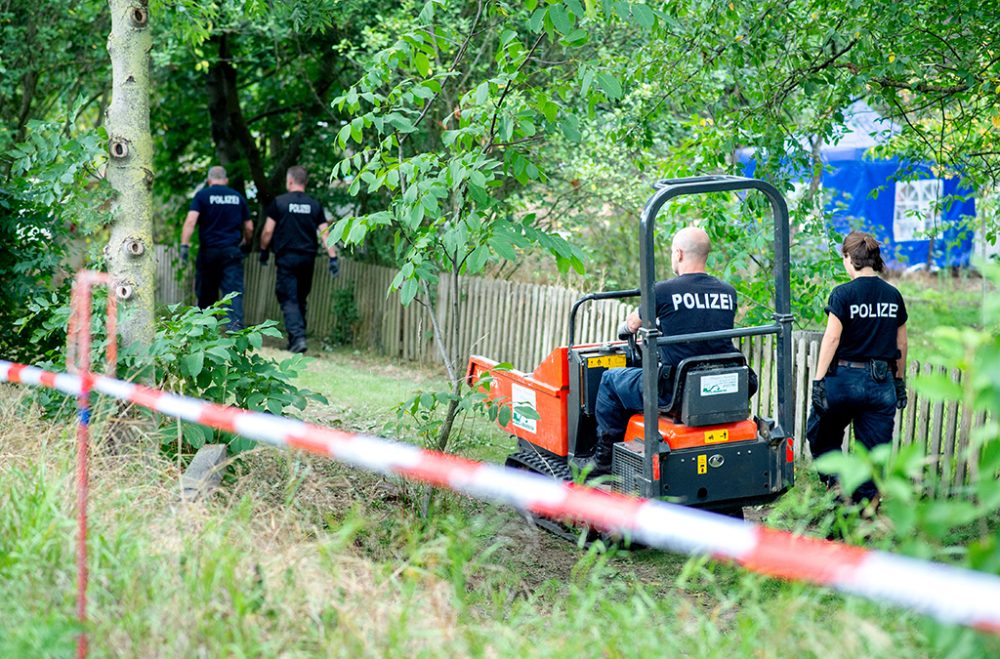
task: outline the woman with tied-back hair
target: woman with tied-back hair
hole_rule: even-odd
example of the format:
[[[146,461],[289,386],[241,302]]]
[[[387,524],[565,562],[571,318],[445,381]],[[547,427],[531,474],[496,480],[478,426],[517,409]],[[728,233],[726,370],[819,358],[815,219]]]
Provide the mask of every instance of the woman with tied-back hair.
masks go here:
[[[868,233],[853,231],[845,239],[841,248],[844,267],[852,281],[833,288],[826,309],[828,320],[821,344],[816,371],[818,378],[812,385],[812,408],[807,424],[807,439],[814,458],[840,449],[846,427],[853,422],[855,439],[869,450],[892,439],[895,411],[906,406],[905,367],[907,349],[906,310],[903,298],[897,289],[879,277],[884,268],[878,242]],[[865,499],[877,503],[878,490],[870,479],[851,493],[842,493],[859,502]],[[829,486],[836,482],[833,477],[821,474],[821,479]]]

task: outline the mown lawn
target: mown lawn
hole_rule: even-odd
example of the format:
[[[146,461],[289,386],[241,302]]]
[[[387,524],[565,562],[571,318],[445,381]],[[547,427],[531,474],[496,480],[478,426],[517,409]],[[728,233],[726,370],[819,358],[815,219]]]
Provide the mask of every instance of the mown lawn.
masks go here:
[[[91,632],[93,656],[649,656],[654,655],[779,657],[997,656],[1000,646],[994,639],[811,586],[778,582],[704,559],[689,560],[649,550],[581,549],[533,528],[512,512],[415,486],[358,473],[324,460],[261,448],[237,459],[229,485],[208,503],[183,504],[177,499],[179,470],[150,447],[152,432],[138,421],[114,427],[97,418],[91,508]],[[0,387],[0,656],[68,656],[73,648],[73,425],[39,419],[14,386]],[[396,428],[392,403],[440,383],[436,373],[348,351],[320,355],[300,380],[330,397],[331,405],[307,409],[307,419],[420,440],[413,427]],[[825,513],[813,478],[803,472],[797,489],[766,514],[784,528],[814,528]],[[484,422],[467,422],[456,448],[466,455],[497,459],[510,448],[507,438]]]

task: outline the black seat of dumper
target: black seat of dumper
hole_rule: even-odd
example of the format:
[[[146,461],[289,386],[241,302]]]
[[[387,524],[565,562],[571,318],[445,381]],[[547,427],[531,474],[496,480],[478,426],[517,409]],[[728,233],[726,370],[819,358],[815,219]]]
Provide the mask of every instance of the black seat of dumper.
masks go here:
[[[695,356],[682,360],[676,367],[673,374],[672,394],[669,405],[660,408],[661,412],[689,426],[702,426],[740,421],[749,417],[749,368],[744,355],[739,352]]]

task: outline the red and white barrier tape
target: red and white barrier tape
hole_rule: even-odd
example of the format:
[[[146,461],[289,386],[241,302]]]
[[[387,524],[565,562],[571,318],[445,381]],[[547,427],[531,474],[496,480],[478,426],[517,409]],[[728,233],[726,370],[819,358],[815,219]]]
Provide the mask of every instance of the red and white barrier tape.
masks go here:
[[[946,622],[965,625],[1000,635],[1000,576],[792,534],[669,503],[626,496],[557,481],[536,474],[426,450],[367,435],[339,431],[281,417],[217,405],[102,376],[86,375],[93,390],[170,416],[235,433],[276,446],[287,446],[323,455],[369,471],[397,475],[557,519],[575,519],[609,531],[627,535],[647,545],[686,554],[703,554],[737,563],[750,570],[772,576],[816,583],[873,600],[906,606]],[[79,395],[83,387],[81,376],[56,373],[0,360],[0,380],[53,388],[71,395]]]

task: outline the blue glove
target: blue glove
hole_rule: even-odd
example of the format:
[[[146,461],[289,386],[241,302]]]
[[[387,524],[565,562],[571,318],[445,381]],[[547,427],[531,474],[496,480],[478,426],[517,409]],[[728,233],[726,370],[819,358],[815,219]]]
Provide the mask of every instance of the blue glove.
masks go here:
[[[339,260],[337,256],[330,256],[329,259],[328,268],[330,275],[334,278],[338,277],[339,273]]]
[[[189,261],[189,256],[190,246],[185,244],[180,244],[180,259],[182,264],[186,265]]]

